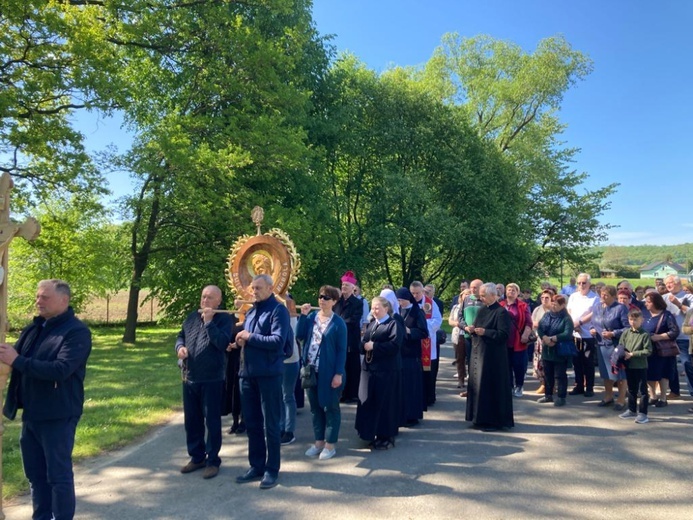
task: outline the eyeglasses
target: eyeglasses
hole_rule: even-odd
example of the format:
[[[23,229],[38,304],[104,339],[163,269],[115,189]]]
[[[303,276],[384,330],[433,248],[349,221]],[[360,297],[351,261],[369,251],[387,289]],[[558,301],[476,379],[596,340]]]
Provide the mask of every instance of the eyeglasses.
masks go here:
[[[324,295],[319,295],[318,299],[328,301],[332,300],[332,298],[330,296],[326,295],[322,294]]]
[[[582,281],[581,282],[577,282],[577,285],[586,285],[590,282]]]

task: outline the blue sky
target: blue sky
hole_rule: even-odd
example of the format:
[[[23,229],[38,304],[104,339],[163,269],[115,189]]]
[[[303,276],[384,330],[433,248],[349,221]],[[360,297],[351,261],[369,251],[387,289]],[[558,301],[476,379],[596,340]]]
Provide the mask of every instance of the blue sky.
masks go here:
[[[576,49],[588,55],[594,61],[594,72],[565,94],[561,120],[569,126],[563,136],[568,146],[581,148],[575,168],[590,175],[585,187],[592,189],[616,182],[620,183],[617,193],[611,199],[612,207],[601,220],[619,226],[611,231],[608,243],[618,245],[652,244],[659,245],[693,242],[693,215],[690,211],[693,157],[689,140],[693,126],[692,73],[693,39],[690,34],[693,17],[693,3],[686,0],[580,0],[476,0],[314,0],[314,17],[319,33],[334,35],[333,43],[339,51],[350,51],[377,72],[395,65],[419,65],[428,60],[445,32],[456,32],[463,36],[483,34],[514,42],[531,53],[541,39],[560,34]],[[117,122],[92,122],[82,128],[92,147],[101,147],[117,136]],[[112,188],[118,194],[127,189],[126,178],[112,178]]]

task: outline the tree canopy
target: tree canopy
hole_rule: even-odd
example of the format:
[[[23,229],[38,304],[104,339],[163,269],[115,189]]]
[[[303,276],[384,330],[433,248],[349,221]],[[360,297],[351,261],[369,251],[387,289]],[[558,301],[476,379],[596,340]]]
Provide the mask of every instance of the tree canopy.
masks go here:
[[[565,124],[558,118],[564,94],[590,74],[592,62],[560,37],[543,39],[533,53],[486,35],[467,39],[450,33],[422,67],[396,67],[378,74],[349,54],[335,58],[330,42],[315,29],[309,0],[207,0],[187,3],[168,0],[0,0],[0,168],[16,177],[21,212],[40,199],[48,201],[39,212],[47,224],[45,240],[27,251],[50,267],[41,275],[73,277],[70,270],[59,270],[51,259],[79,254],[66,246],[95,249],[110,247],[129,258],[129,272],[114,270],[105,282],[84,288],[85,295],[130,285],[130,306],[124,339],[134,342],[139,290],[147,286],[175,318],[196,304],[201,286],[211,283],[224,284],[223,271],[228,248],[239,235],[253,231],[248,216],[255,204],[265,207],[266,222],[289,233],[302,257],[304,274],[294,290],[298,299],[313,297],[317,286],[337,282],[342,271],[354,269],[367,291],[377,291],[382,283],[407,284],[416,278],[453,291],[462,276],[527,283],[558,269],[585,265],[610,226],[600,221],[616,185],[586,191],[583,186],[588,174],[571,167],[579,151],[560,141]],[[72,118],[76,110],[120,111],[135,138],[130,150],[96,159],[85,152],[82,136],[73,129]],[[104,192],[103,169],[116,167],[132,174],[134,191],[121,202],[122,235],[106,232],[113,242],[89,244],[90,223],[102,230],[103,211],[89,205]],[[98,255],[82,254],[92,272],[99,273]],[[53,221],[74,226],[77,237],[53,227]],[[88,208],[77,219],[76,208]]]

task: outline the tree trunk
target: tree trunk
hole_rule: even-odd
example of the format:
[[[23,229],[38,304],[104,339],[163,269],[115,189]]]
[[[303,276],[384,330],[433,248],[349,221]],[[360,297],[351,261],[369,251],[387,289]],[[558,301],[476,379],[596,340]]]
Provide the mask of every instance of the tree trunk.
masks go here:
[[[151,183],[153,190],[153,195],[150,213],[147,220],[146,227],[143,232],[144,236],[141,247],[138,252],[138,233],[143,222],[142,205],[138,207],[132,231],[131,248],[133,263],[133,272],[131,280],[128,302],[125,330],[123,337],[123,343],[135,343],[138,312],[139,295],[141,288],[142,276],[148,264],[149,255],[158,230],[157,225],[160,208],[160,202],[159,198],[160,188],[158,179],[153,175],[144,184],[141,190],[139,200],[143,200]]]
[[[138,316],[138,303],[140,290],[139,283],[135,282],[135,275],[133,272],[133,278],[129,289],[129,293],[125,329],[123,339],[123,343],[135,343],[136,339],[136,331]]]

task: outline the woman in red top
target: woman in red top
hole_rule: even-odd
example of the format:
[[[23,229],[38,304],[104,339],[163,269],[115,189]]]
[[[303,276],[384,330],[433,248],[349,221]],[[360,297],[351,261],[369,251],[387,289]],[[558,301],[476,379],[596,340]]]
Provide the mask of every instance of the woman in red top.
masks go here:
[[[499,303],[510,313],[512,327],[508,340],[508,357],[510,369],[510,381],[514,396],[520,398],[523,394],[524,380],[528,362],[527,351],[528,339],[532,329],[532,320],[529,306],[519,298],[520,290],[518,284],[511,283],[506,286],[506,298]]]

